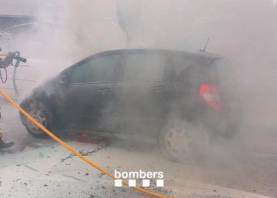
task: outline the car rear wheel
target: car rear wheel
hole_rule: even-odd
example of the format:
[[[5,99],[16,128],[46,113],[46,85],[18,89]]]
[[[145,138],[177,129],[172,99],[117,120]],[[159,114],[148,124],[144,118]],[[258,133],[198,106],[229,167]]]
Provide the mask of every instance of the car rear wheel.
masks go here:
[[[52,129],[52,117],[51,110],[50,112],[46,105],[39,101],[35,100],[30,102],[29,103],[25,108],[29,113],[29,114],[45,127],[50,130]],[[46,134],[40,129],[25,117],[22,114],[21,116],[22,120],[27,130],[32,136],[39,137],[46,137]]]
[[[207,147],[209,143],[209,139],[207,131],[203,127],[194,125],[186,121],[178,119],[170,120],[167,125],[162,129],[159,138],[159,143],[161,151],[168,159],[178,162],[190,163],[204,157],[205,152],[207,151]]]

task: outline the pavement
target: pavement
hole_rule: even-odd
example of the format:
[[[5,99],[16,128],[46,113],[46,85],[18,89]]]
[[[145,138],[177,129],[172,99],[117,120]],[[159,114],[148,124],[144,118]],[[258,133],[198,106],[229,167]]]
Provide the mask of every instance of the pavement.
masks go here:
[[[182,164],[169,161],[162,156],[155,145],[117,140],[100,140],[82,141],[82,138],[78,139],[66,138],[67,142],[92,160],[102,165],[112,172],[116,170],[144,170],[163,171],[165,175],[165,188],[152,188],[170,196],[179,197],[200,198],[204,197],[219,198],[236,198],[245,197],[250,198],[277,197],[276,185],[277,181],[277,149],[275,144],[277,137],[273,129],[269,129],[260,134],[258,129],[252,130],[250,136],[243,132],[240,137],[231,142],[218,141],[212,145],[208,157],[194,164]],[[0,156],[0,198],[42,198],[51,197],[55,198],[74,197],[86,198],[103,197],[121,198],[128,197],[147,197],[140,193],[134,192],[128,188],[115,188],[112,179],[91,168],[72,155],[58,144],[49,139],[38,139],[31,137],[20,123],[17,112],[5,103],[2,107],[2,119],[0,124],[5,133],[5,139],[15,141],[16,145],[6,152],[2,152]]]

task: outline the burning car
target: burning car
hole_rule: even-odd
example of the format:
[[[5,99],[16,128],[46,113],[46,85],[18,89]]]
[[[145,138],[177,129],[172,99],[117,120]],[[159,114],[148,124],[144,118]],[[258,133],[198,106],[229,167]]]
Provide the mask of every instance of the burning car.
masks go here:
[[[21,106],[28,111],[31,115],[45,126],[56,133],[60,131],[82,131],[93,134],[111,137],[132,138],[139,140],[157,142],[165,155],[175,160],[189,160],[194,157],[193,152],[206,150],[204,146],[214,137],[232,137],[238,129],[238,108],[235,104],[235,88],[232,80],[221,74],[228,70],[223,57],[203,52],[190,52],[156,49],[124,49],[101,52],[84,59],[66,69],[58,75],[33,91],[33,93],[22,102]],[[30,134],[36,137],[44,137],[44,133],[21,115],[22,122]]]

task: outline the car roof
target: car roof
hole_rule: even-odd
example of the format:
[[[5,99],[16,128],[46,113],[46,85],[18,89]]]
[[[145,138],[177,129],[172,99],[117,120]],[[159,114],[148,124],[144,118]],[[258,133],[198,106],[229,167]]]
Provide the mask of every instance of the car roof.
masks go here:
[[[88,57],[89,58],[93,56],[99,55],[112,54],[117,54],[115,53],[122,54],[151,54],[170,55],[168,56],[172,55],[188,57],[193,57],[198,58],[196,57],[203,58],[214,59],[218,59],[222,58],[221,56],[211,53],[199,51],[194,52],[190,51],[173,50],[169,49],[165,49],[147,48],[135,48],[131,49],[120,49],[104,51],[105,52],[100,52]]]
[[[109,50],[96,53],[89,56],[85,58],[65,69],[62,73],[67,71],[91,59],[96,57],[101,56],[116,54],[155,54],[163,56],[179,56],[185,58],[192,59],[196,59],[203,60],[203,59],[207,60],[211,60],[211,61],[224,58],[218,55],[206,52],[199,51],[197,52],[185,51],[166,49],[144,48],[135,48],[131,49],[127,48],[128,49],[121,49]]]

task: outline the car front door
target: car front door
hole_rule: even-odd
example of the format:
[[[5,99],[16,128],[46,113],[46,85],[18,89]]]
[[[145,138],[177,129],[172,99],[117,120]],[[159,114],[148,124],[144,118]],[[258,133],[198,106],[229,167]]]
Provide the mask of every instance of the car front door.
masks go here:
[[[103,126],[103,113],[112,99],[114,94],[119,76],[120,68],[120,55],[116,53],[110,53],[106,54],[101,54],[91,58],[83,61],[69,69],[69,85],[66,91],[65,114],[67,126],[71,128],[86,129],[96,129]]]

